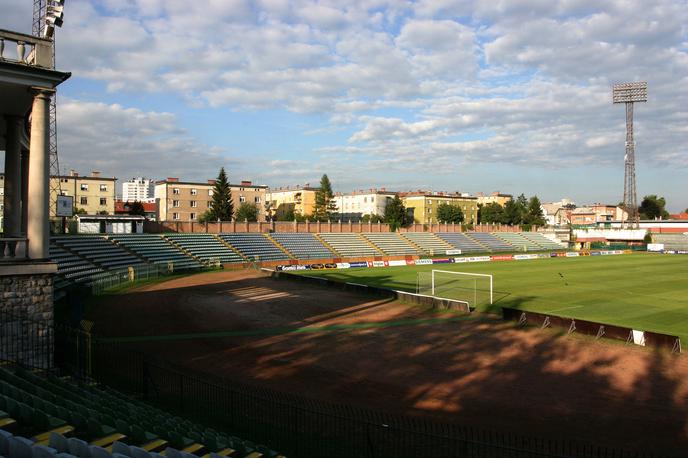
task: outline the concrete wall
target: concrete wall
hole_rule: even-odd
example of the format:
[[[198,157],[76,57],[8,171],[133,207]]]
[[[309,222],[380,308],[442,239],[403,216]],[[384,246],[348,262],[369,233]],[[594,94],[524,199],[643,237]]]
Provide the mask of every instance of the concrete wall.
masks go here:
[[[4,275],[0,276],[0,360],[16,361],[29,366],[44,368],[52,367],[53,331],[53,274],[40,273],[36,274],[29,274]]]

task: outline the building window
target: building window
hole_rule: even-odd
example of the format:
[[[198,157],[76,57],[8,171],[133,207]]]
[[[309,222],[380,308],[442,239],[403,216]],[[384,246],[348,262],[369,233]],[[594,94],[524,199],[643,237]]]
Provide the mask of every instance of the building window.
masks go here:
[[[246,201],[246,200],[245,196],[241,195],[240,194],[239,201],[242,203]]]
[[[89,198],[81,196],[83,197],[80,197],[80,204],[83,205],[88,205],[88,199]]]
[[[174,195],[179,195],[180,193],[180,189],[178,188],[173,188],[173,190],[172,190]]]
[[[173,220],[177,220],[181,219],[179,217],[179,213],[174,213],[172,214]]]
[[[80,183],[80,190],[83,191],[88,191],[88,184],[86,184],[82,183],[81,185]]]
[[[192,208],[196,208],[197,206],[197,201],[192,201],[194,200],[190,201],[190,205]]]
[[[254,201],[257,205],[258,204],[261,202],[261,198],[258,196],[257,195],[254,199]]]
[[[196,220],[196,213],[190,213],[190,219],[192,220]]]
[[[100,198],[100,205],[103,206],[107,205],[107,198]]]
[[[180,205],[180,201],[178,200],[173,200],[172,203],[173,207],[179,207]]]
[[[427,213],[430,214],[432,214],[432,208],[428,208],[428,209]]]
[[[190,191],[191,195],[195,196],[196,194],[197,196],[197,190],[196,188],[192,188]]]
[[[107,185],[103,184],[102,183],[99,187],[100,191],[106,192],[107,190]]]
[[[209,189],[208,191],[208,195],[211,196],[213,195],[213,189]]]

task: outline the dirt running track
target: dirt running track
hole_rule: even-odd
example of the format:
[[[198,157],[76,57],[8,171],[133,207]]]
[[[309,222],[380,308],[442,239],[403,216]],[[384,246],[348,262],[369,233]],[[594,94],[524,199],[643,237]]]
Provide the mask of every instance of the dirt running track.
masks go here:
[[[222,337],[146,343],[139,345],[196,370],[232,377],[308,396],[416,415],[426,415],[480,428],[543,437],[573,438],[632,450],[688,456],[688,358],[661,351],[609,343],[532,328],[524,330],[487,315],[464,321],[447,321],[375,328],[353,327],[348,330]],[[108,296],[91,311],[98,334],[109,336],[142,336],[307,327],[449,317],[457,317],[379,298],[266,277],[255,271],[206,273],[141,288],[122,295]]]

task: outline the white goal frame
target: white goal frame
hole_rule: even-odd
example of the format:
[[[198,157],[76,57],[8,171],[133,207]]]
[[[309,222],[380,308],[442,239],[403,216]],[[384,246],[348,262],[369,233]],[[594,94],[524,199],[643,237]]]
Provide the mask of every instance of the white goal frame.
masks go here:
[[[442,273],[475,277],[489,278],[490,290],[490,304],[493,304],[493,274],[483,274],[464,272],[452,271],[433,269],[431,272],[431,294],[435,297],[435,272]]]

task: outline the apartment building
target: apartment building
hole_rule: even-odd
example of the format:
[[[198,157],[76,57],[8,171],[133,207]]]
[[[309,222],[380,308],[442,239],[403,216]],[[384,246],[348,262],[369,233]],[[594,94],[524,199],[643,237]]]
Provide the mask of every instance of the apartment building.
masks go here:
[[[478,220],[478,198],[458,193],[435,192],[425,191],[416,191],[412,192],[399,193],[400,197],[410,216],[412,216],[415,223],[430,224],[437,223],[437,210],[440,205],[445,204],[458,206],[462,211],[464,215],[464,223],[469,224],[476,224]]]
[[[127,202],[132,202],[136,201],[143,202],[155,202],[154,190],[155,184],[154,180],[141,177],[136,178],[133,178],[123,183],[122,194],[122,201]]]
[[[178,178],[169,177],[165,180],[156,182],[154,189],[154,194],[158,209],[158,221],[181,221],[190,222],[197,221],[210,207],[215,180],[209,180],[205,182],[188,182],[182,181]],[[235,212],[243,202],[254,203],[258,208],[259,212],[258,221],[265,221],[265,200],[268,187],[264,185],[253,185],[251,181],[241,181],[240,184],[230,184],[230,189]]]
[[[335,198],[340,220],[345,221],[351,221],[356,222],[360,221],[363,216],[372,215],[384,216],[386,204],[394,198],[395,193],[386,191],[383,187],[379,190],[373,188],[368,190],[356,190],[347,194],[336,193]]]
[[[269,190],[266,198],[272,213],[272,218],[276,220],[281,220],[290,212],[303,216],[310,216],[314,213],[315,207],[315,197],[319,188],[310,187],[308,183],[304,186],[297,185],[294,187],[278,188]]]
[[[50,202],[56,202],[58,193],[64,195],[73,197],[73,206],[76,211],[83,210],[87,215],[106,214],[112,215],[115,213],[116,177],[103,177],[99,171],[92,171],[89,176],[80,176],[77,171],[71,170],[68,175],[62,176],[51,176],[51,182],[50,187],[51,191]]]

